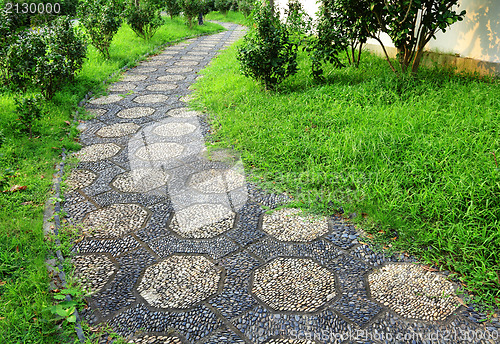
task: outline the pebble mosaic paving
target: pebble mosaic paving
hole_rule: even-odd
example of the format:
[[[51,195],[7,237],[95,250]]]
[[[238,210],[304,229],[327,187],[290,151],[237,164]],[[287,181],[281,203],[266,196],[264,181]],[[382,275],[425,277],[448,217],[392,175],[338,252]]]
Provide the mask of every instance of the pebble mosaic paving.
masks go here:
[[[89,291],[88,306],[81,315],[91,326],[108,325],[130,343],[255,343],[281,344],[358,343],[370,344],[393,343],[431,343],[429,339],[415,335],[457,332],[484,333],[488,328],[473,320],[472,311],[460,305],[454,292],[455,286],[440,273],[425,271],[410,258],[375,252],[358,240],[359,234],[354,226],[338,217],[316,217],[286,206],[291,199],[286,195],[269,194],[246,181],[240,160],[231,152],[215,152],[210,158],[205,146],[205,138],[210,131],[205,114],[190,110],[185,102],[190,99],[190,88],[202,70],[219,51],[244,35],[245,27],[223,23],[227,31],[209,36],[194,38],[172,47],[125,72],[121,80],[108,88],[111,94],[88,101],[87,112],[96,116],[81,126],[82,150],[76,154],[80,163],[68,174],[64,208],[70,221],[83,227],[84,239],[73,247],[76,276]],[[456,338],[451,341],[436,341],[432,343],[499,343],[496,339],[473,339],[468,341]],[[386,339],[397,334],[414,335],[411,339]],[[100,342],[107,343],[109,339],[104,334]]]

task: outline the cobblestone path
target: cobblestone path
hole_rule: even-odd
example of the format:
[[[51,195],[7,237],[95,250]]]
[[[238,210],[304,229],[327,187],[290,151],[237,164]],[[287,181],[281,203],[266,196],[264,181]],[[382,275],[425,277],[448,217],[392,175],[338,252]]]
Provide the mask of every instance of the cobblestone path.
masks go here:
[[[96,116],[85,124],[80,138],[84,148],[78,153],[79,163],[69,176],[64,208],[71,222],[81,224],[86,237],[74,247],[76,272],[89,292],[89,308],[81,314],[93,326],[105,323],[134,343],[404,343],[496,343],[462,337],[464,331],[473,336],[483,330],[468,319],[466,309],[460,306],[454,293],[455,286],[438,273],[428,271],[403,257],[385,257],[359,242],[356,228],[340,219],[305,215],[299,209],[285,208],[270,213],[266,212],[290,201],[285,195],[270,195],[246,182],[241,162],[234,153],[222,151],[207,153],[204,140],[209,128],[202,114],[189,110],[186,105],[190,85],[196,80],[197,74],[219,51],[243,35],[243,27],[226,23],[228,31],[195,39],[170,47],[125,73],[122,79],[110,87],[110,95],[88,101],[87,109]]]

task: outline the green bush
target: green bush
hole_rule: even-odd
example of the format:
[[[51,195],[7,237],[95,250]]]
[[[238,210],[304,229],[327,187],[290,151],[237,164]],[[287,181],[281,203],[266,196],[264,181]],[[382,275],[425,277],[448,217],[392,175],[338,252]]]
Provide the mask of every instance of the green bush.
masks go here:
[[[230,10],[233,5],[233,1],[231,0],[215,0],[214,4],[216,9],[217,10],[223,14],[225,15]]]
[[[286,78],[291,75],[297,73],[297,46],[290,38],[290,34],[286,26],[279,19],[279,14],[272,10],[270,6],[264,5],[256,13],[254,17],[255,27],[245,35],[243,44],[238,51],[238,58],[244,75],[252,78],[263,84],[265,88],[272,90]]]
[[[38,122],[42,117],[44,113],[42,109],[41,104],[42,100],[40,96],[28,97],[16,98],[15,102],[16,104],[16,111],[18,115],[15,127],[16,131],[23,134],[28,133],[30,140],[35,132],[35,127]]]
[[[5,57],[5,65],[6,79],[9,84],[18,89],[25,90],[29,85],[33,83],[33,76],[37,63],[37,59],[45,54],[46,49],[44,32],[40,31],[27,31],[19,33],[8,47]]]
[[[186,19],[186,22],[189,27],[192,28],[193,20],[195,18],[204,10],[204,4],[202,1],[198,0],[179,0],[182,10]]]
[[[178,16],[180,14],[181,10],[178,0],[166,0],[165,3],[166,7],[166,11],[170,16],[172,20],[174,16]]]
[[[245,17],[248,17],[251,13],[254,8],[255,4],[255,1],[251,0],[239,0],[238,3],[238,8],[240,12],[242,12]]]
[[[61,17],[52,22],[47,31],[45,40],[46,46],[45,54],[37,58],[34,73],[35,82],[41,89],[42,93],[46,99],[51,99],[57,90],[65,83],[69,80],[73,80],[76,72],[81,69],[83,64],[86,53],[86,46],[82,40],[76,36],[68,17]]]
[[[120,27],[121,25],[120,15],[122,9],[119,3],[113,0],[82,0],[77,12],[81,24],[84,28],[93,46],[103,54],[105,58],[109,59],[109,47],[114,36]]]
[[[159,8],[155,7],[150,1],[142,1],[139,3],[130,2],[124,13],[128,24],[135,33],[140,37],[146,40],[150,40],[154,35],[158,29],[163,23]]]

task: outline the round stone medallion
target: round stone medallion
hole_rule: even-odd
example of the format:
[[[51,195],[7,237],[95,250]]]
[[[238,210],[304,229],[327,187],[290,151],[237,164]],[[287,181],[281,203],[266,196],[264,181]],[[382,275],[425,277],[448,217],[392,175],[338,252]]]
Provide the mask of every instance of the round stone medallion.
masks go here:
[[[115,273],[116,269],[114,265],[106,255],[85,255],[83,256],[77,256],[73,258],[73,262],[75,269],[74,271],[75,275],[80,281],[87,292],[92,294],[101,290],[108,281],[111,276]]]
[[[166,184],[169,176],[161,170],[157,169],[147,169],[135,169],[131,171],[121,174],[112,182],[112,186],[118,190],[122,192],[141,192],[145,193],[162,186]]]
[[[115,155],[119,152],[121,148],[117,145],[113,143],[105,143],[103,144],[96,144],[84,147],[80,151],[76,153],[76,156],[80,158],[80,161],[85,162],[93,162],[106,159],[111,157]]]
[[[109,96],[104,96],[99,98],[93,99],[89,101],[92,104],[101,105],[114,103],[119,101],[123,99],[124,98],[119,95],[107,95]]]
[[[131,83],[116,83],[109,86],[109,90],[117,92],[118,91],[122,91],[126,92],[135,89],[137,86],[135,84]]]
[[[371,295],[375,300],[383,304],[401,316],[406,318],[426,320],[444,320],[458,308],[459,304],[456,297],[453,284],[440,275],[429,271],[424,270],[421,266],[413,264],[388,264],[368,276],[368,279]]]
[[[185,73],[193,71],[193,69],[192,68],[184,67],[170,67],[172,68],[167,68],[165,71],[168,73]]]
[[[117,117],[128,119],[140,118],[143,117],[148,116],[154,113],[155,109],[148,107],[141,107],[137,106],[139,107],[134,107],[122,110],[121,111],[117,113]]]
[[[90,185],[94,182],[97,177],[97,175],[91,171],[80,169],[76,170],[73,170],[66,180],[66,182],[69,187],[69,191],[72,191],[86,187]]]
[[[208,298],[217,292],[219,283],[221,276],[221,269],[213,264],[212,262],[203,256],[185,255],[173,255],[162,261],[147,268],[136,291],[152,306],[160,308],[167,308],[182,309],[189,308]]]
[[[152,131],[157,135],[165,137],[176,137],[186,135],[191,133],[196,130],[196,126],[192,124],[188,123],[177,123],[167,123],[158,126]]]
[[[172,90],[178,87],[176,84],[158,83],[160,84],[153,84],[146,87],[147,90],[152,91],[167,91]]]
[[[191,117],[195,117],[199,115],[199,112],[192,110],[186,107],[182,107],[180,108],[176,108],[168,111],[167,114],[168,115],[173,117],[186,118]]]
[[[146,75],[134,75],[126,74],[122,77],[121,81],[127,82],[142,81],[148,78],[147,77]]]
[[[161,94],[146,94],[148,95],[137,96],[133,101],[137,103],[159,103],[164,102],[168,100],[168,96]]]
[[[103,127],[96,132],[98,136],[109,138],[114,137],[120,137],[132,134],[136,132],[141,127],[134,123],[117,123],[112,125]]]
[[[161,142],[159,143],[155,143],[139,148],[135,154],[139,158],[146,161],[154,160],[158,161],[161,160],[167,160],[181,155],[184,149],[182,145],[175,143],[167,143]]]
[[[162,81],[170,81],[172,82],[184,80],[187,77],[180,75],[164,75],[166,76],[161,76],[157,78],[157,80]]]
[[[185,238],[197,239],[214,237],[232,228],[234,223],[235,213],[230,209],[220,204],[194,204],[176,212],[169,227],[179,235]]]
[[[284,208],[269,214],[264,214],[262,225],[262,230],[268,234],[282,241],[308,242],[314,240],[328,232],[328,222],[327,217],[310,215],[301,215],[301,209],[291,208]]]
[[[137,230],[143,226],[147,218],[148,214],[146,210],[137,204],[114,204],[105,208],[94,211],[88,214],[83,223],[88,229],[90,236],[98,238],[116,238]]]
[[[254,277],[252,289],[252,293],[275,311],[306,312],[313,312],[317,310],[336,296],[335,283],[334,274],[320,265],[309,259],[301,258],[277,258],[270,263],[258,268],[254,273]]]

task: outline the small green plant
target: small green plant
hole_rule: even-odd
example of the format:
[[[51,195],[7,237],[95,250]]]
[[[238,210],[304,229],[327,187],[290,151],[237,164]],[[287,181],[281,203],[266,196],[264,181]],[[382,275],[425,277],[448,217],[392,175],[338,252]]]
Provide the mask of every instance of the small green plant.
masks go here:
[[[254,17],[255,27],[245,35],[243,44],[238,51],[238,56],[243,74],[256,80],[264,85],[265,89],[269,90],[273,90],[286,78],[297,72],[297,45],[291,39],[290,34],[285,24],[281,23],[278,14],[268,5],[264,5],[259,8]]]
[[[121,25],[120,15],[122,10],[119,4],[113,0],[82,0],[78,9],[78,15],[81,24],[84,28],[93,46],[102,53],[102,54],[106,59],[110,59],[109,49],[111,42]]]
[[[49,307],[49,311],[54,315],[57,316],[55,320],[56,321],[64,320],[70,323],[76,322],[76,317],[75,312],[78,306],[82,303],[82,299],[84,292],[77,288],[68,288],[59,291],[53,295],[54,299],[58,301],[55,305]],[[67,300],[68,294],[74,298],[70,300]]]
[[[174,16],[178,16],[180,14],[181,10],[178,0],[167,0],[165,1],[166,11],[169,15],[172,20]]]
[[[231,0],[215,0],[214,5],[216,9],[217,10],[221,13],[225,15],[227,14],[227,13],[231,8],[233,4],[233,1]]]
[[[37,122],[41,119],[44,114],[41,105],[42,98],[38,95],[33,97],[25,97],[16,99],[16,109],[18,116],[17,120],[18,122],[18,131],[22,133],[28,133],[30,140],[33,136]]]
[[[204,9],[204,5],[202,1],[198,0],[179,0],[180,4],[186,20],[186,23],[191,29],[193,24],[193,19],[197,17],[200,13],[202,13]]]
[[[143,39],[150,40],[154,35],[160,26],[163,24],[163,20],[160,14],[160,9],[156,7],[150,1],[146,1],[131,1],[124,13],[128,24],[137,35]]]
[[[82,40],[76,36],[70,21],[68,17],[60,17],[53,21],[46,31],[45,35],[45,54],[37,58],[34,73],[34,78],[36,83],[40,88],[42,93],[46,99],[51,99],[57,90],[69,80],[73,80],[75,75],[82,67],[86,54],[86,46]]]
[[[250,16],[251,13],[255,6],[255,1],[251,0],[239,0],[238,3],[238,8],[241,13],[246,17]]]

